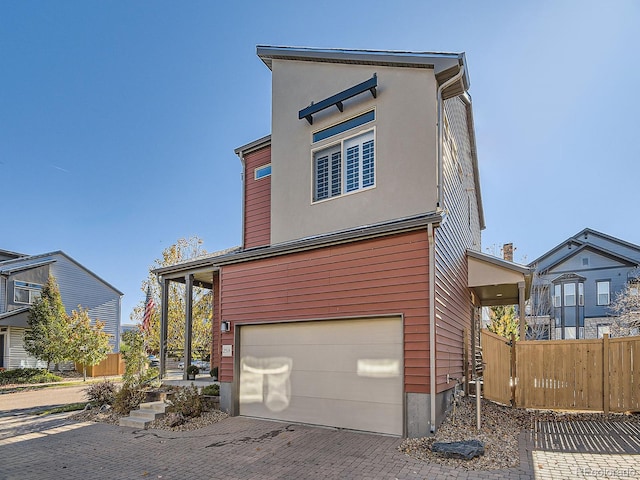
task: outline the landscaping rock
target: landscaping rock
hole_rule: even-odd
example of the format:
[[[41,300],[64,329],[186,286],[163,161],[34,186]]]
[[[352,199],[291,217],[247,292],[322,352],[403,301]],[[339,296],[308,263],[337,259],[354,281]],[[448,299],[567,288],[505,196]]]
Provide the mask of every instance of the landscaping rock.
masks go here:
[[[185,423],[185,419],[183,415],[179,413],[172,413],[174,412],[170,413],[166,416],[166,422],[169,427],[175,427],[181,425]]]
[[[464,441],[452,442],[446,443],[444,442],[434,443],[431,450],[435,453],[439,453],[447,458],[459,458],[469,460],[477,456],[484,455],[484,444],[477,440],[468,440]]]

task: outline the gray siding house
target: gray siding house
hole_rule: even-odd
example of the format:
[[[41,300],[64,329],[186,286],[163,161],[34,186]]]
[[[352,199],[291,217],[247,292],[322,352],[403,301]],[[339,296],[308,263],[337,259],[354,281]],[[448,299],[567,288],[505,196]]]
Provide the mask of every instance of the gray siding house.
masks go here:
[[[115,352],[118,352],[121,317],[121,292],[61,251],[57,251],[38,255],[28,255],[0,250],[0,367],[9,369],[31,367],[44,367],[43,363],[28,355],[24,349],[24,334],[27,327],[28,314],[30,306],[39,295],[50,274],[56,278],[67,314],[80,305],[88,309],[90,318],[105,321],[105,332],[111,335],[110,342]]]
[[[585,227],[585,229],[561,243],[535,260],[529,266],[536,271],[527,323],[539,325],[537,338],[565,339],[600,338],[606,333],[610,333],[610,327],[614,320],[609,307],[619,292],[625,288],[628,282],[636,282],[640,273],[640,246],[613,237]]]

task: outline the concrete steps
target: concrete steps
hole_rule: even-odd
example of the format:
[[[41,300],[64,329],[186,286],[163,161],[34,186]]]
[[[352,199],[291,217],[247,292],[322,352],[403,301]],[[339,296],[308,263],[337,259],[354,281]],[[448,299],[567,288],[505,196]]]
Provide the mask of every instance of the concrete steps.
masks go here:
[[[149,402],[141,403],[139,409],[130,411],[129,417],[124,417],[120,419],[119,424],[120,426],[131,427],[141,429],[146,429],[151,422],[164,416],[167,405],[162,401],[157,401],[155,402]]]

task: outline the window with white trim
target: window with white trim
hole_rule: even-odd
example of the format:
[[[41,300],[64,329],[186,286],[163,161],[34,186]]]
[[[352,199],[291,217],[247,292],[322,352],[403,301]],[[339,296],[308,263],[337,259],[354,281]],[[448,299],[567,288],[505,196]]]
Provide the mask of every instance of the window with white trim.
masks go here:
[[[554,307],[561,307],[562,305],[561,301],[562,291],[562,284],[558,284],[554,286],[554,299],[553,303]]]
[[[271,163],[260,167],[257,167],[254,172],[254,179],[256,180],[267,177],[271,175]]]
[[[565,283],[564,286],[564,306],[576,306],[576,283]]]
[[[15,280],[14,283],[14,303],[32,304],[36,299],[40,297],[41,293],[42,285],[38,284],[20,281]]]
[[[374,130],[345,139],[339,143],[315,152],[313,156],[314,186],[313,201],[319,201],[375,186],[375,149]]]
[[[595,284],[597,284],[597,305],[601,306],[605,306],[610,304],[610,281],[599,281]]]

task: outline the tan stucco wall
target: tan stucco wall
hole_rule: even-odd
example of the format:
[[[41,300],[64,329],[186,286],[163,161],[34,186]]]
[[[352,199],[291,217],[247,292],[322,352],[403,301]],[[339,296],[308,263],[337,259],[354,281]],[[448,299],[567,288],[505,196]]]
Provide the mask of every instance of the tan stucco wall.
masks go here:
[[[321,63],[274,59],[272,66],[272,173],[271,240],[272,244],[433,211],[436,207],[436,80],[431,69]],[[375,131],[376,179],[375,188],[316,203],[312,202],[312,149],[334,143],[336,139],[352,136],[355,132],[368,129],[370,125],[312,144],[312,133],[372,109],[376,109]],[[298,110],[371,78],[375,72],[378,77],[378,95],[376,100],[368,91],[346,102],[343,114],[334,106],[314,116],[314,125],[298,118]]]

